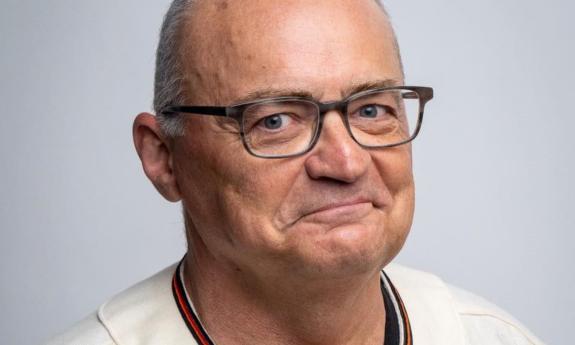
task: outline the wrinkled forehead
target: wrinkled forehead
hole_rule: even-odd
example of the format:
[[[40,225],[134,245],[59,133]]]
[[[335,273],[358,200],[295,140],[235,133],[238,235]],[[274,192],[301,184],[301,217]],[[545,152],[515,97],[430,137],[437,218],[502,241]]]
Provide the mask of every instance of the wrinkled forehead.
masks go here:
[[[230,1],[218,0],[214,1],[199,1],[194,4],[181,36],[182,57],[186,80],[196,100],[210,103],[219,102],[228,103],[262,85],[269,87],[320,88],[321,84],[330,84],[330,74],[335,78],[347,76],[359,79],[369,79],[371,74],[379,74],[376,79],[402,79],[401,66],[397,53],[393,31],[386,14],[375,0],[290,0],[280,1],[258,0]],[[349,81],[357,83],[363,80]]]

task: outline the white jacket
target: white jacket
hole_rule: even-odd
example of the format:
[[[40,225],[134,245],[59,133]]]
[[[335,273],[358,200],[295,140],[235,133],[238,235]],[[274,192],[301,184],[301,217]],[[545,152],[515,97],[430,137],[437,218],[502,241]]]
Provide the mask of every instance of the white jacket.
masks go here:
[[[391,264],[384,269],[399,293],[407,310],[415,345],[542,345],[543,343],[505,312],[481,298],[463,290],[449,286],[433,275],[397,265]],[[100,307],[98,311],[81,321],[66,332],[50,341],[47,345],[192,345],[197,344],[181,317],[172,293],[172,278],[177,265],[172,265],[155,275],[122,292]]]

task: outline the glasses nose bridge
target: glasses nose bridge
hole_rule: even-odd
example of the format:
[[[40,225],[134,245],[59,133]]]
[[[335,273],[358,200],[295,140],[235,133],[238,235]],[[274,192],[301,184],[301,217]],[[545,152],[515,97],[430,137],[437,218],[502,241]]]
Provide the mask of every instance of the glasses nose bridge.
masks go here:
[[[339,112],[341,116],[345,117],[345,114],[347,110],[347,102],[345,101],[333,101],[335,102],[323,103],[317,103],[319,110],[320,119],[323,123],[323,117],[324,119],[326,113],[334,110]]]
[[[348,103],[346,100],[338,101],[324,103],[316,102],[319,112],[319,120],[318,127],[317,131],[308,151],[313,149],[319,140],[321,135],[324,124],[324,120],[325,116],[328,112],[334,111],[338,112],[344,126],[348,135],[355,141],[349,127],[347,115],[347,111]]]
[[[347,114],[348,101],[344,100],[340,100],[342,101],[337,101],[325,103],[317,103],[319,111],[319,126],[318,137],[321,132],[323,126],[325,115],[329,112],[333,111],[337,111],[344,125],[349,133]]]

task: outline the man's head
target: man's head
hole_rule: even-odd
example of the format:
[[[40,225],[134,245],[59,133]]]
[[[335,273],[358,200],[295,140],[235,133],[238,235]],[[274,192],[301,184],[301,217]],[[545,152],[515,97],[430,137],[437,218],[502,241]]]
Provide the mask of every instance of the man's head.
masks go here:
[[[314,148],[304,155],[282,159],[265,159],[252,156],[243,147],[237,123],[229,119],[203,116],[192,116],[160,127],[156,118],[144,113],[136,119],[134,129],[136,145],[147,174],[159,191],[170,201],[182,200],[190,250],[201,261],[224,266],[253,276],[270,278],[287,273],[309,278],[346,276],[378,270],[395,256],[401,247],[410,228],[414,204],[414,191],[409,144],[383,149],[366,149],[357,144],[350,136],[338,111],[325,113],[321,134]],[[178,44],[174,54],[166,55],[160,50],[168,48],[166,42],[160,42],[155,103],[157,112],[168,103],[199,105],[228,105],[251,99],[280,96],[305,95],[321,102],[341,100],[355,91],[383,84],[402,85],[403,76],[394,35],[386,15],[375,1],[318,0],[250,1],[189,1],[182,7],[173,6],[171,10],[185,13],[172,36]],[[166,78],[170,74],[179,73],[180,78]]]

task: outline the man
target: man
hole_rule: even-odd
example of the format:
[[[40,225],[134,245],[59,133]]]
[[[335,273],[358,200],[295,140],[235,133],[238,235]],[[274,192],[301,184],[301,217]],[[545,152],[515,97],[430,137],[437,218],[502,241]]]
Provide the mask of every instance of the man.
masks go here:
[[[175,0],[166,17],[158,50],[155,107],[157,115],[139,114],[134,123],[134,141],[145,172],[159,192],[170,202],[182,201],[189,251],[180,263],[114,297],[94,314],[57,339],[52,344],[116,345],[141,344],[388,344],[541,344],[511,317],[478,298],[446,285],[432,275],[389,264],[404,244],[412,222],[414,198],[410,143],[419,132],[424,105],[433,97],[431,88],[406,86],[394,33],[382,6],[373,0],[311,0],[265,1]]]

